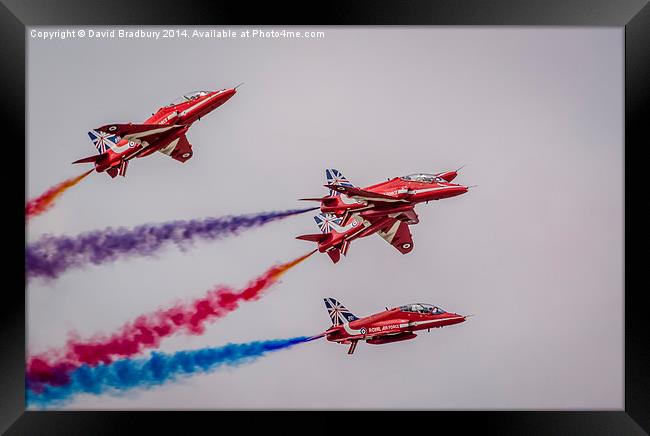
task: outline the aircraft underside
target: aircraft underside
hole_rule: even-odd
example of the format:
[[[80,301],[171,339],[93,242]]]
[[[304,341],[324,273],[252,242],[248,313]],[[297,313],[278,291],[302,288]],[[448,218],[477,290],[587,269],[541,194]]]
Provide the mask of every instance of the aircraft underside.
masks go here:
[[[402,332],[386,335],[374,336],[369,338],[363,339],[356,339],[341,341],[341,343],[350,344],[347,354],[352,355],[355,351],[357,345],[359,341],[364,340],[368,344],[374,345],[378,345],[409,340],[415,338],[417,334],[410,332]]]

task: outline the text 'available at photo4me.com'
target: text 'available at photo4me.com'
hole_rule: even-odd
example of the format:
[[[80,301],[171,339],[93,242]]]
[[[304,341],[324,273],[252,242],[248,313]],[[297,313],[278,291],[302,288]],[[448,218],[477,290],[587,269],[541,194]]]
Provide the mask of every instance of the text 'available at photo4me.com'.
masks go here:
[[[29,29],[29,36],[34,39],[51,40],[82,39],[152,39],[156,40],[169,38],[176,39],[305,39],[321,39],[326,37],[325,32],[320,30],[267,29],[257,28],[244,28],[240,29],[226,28],[162,28],[158,29],[144,28],[61,28],[51,30]]]

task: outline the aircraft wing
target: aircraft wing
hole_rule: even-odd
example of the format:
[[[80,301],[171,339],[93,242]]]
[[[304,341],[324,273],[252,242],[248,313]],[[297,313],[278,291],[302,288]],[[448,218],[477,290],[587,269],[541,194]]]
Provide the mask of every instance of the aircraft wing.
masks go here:
[[[326,187],[344,194],[349,197],[369,201],[373,203],[384,203],[407,202],[406,200],[400,199],[387,195],[364,190],[359,188],[340,185],[328,184],[324,187]]]
[[[178,140],[174,140],[168,145],[158,151],[169,156],[178,161],[183,163],[191,158],[193,154],[192,147],[184,134]]]
[[[412,237],[407,223],[394,219],[385,227],[376,233],[403,254],[409,253],[413,248],[413,242]]]
[[[172,131],[186,128],[188,126],[182,125],[169,125],[147,124],[135,124],[130,123],[126,124],[109,124],[95,129],[93,130],[115,134],[123,139],[129,140],[140,141],[151,143],[155,141],[163,135],[165,135]]]

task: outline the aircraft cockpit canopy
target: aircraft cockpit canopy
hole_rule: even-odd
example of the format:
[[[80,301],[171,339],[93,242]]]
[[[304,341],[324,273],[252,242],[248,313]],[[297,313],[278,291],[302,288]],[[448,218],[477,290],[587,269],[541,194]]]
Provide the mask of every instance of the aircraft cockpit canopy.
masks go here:
[[[177,105],[206,95],[210,92],[208,91],[194,91],[187,94],[181,96],[176,99],[167,106],[172,106]]]
[[[445,311],[438,307],[428,304],[423,304],[417,303],[415,304],[411,304],[400,306],[400,310],[407,312],[411,312],[424,314],[435,315],[446,313]]]
[[[423,183],[447,183],[444,179],[433,174],[419,173],[408,175],[407,176],[399,177],[403,180],[408,181],[413,181]]]

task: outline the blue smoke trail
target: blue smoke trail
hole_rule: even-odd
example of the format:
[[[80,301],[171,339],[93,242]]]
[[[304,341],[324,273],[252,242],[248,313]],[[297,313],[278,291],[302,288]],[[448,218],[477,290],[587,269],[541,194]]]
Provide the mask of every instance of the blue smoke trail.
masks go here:
[[[26,399],[29,406],[43,407],[60,405],[71,399],[75,394],[88,393],[97,395],[105,393],[114,393],[135,388],[151,388],[190,374],[209,372],[223,365],[236,366],[253,361],[269,352],[286,349],[295,345],[317,339],[321,336],[305,336],[286,339],[278,339],[237,344],[230,344],[220,347],[178,352],[171,354],[155,352],[147,359],[125,359],[116,361],[110,364],[103,364],[96,366],[83,365],[70,374],[70,383],[63,386],[47,386],[38,393],[26,388]]]
[[[168,244],[173,242],[183,248],[195,240],[214,240],[229,236],[238,235],[241,231],[262,226],[268,223],[313,210],[318,208],[307,208],[234,216],[215,217],[185,221],[176,221],[142,225],[132,228],[110,228],[83,233],[75,237],[45,235],[37,241],[28,245],[25,252],[26,272],[28,279],[39,277],[54,279],[69,269],[78,268],[90,263],[97,265],[132,256],[151,256]]]

